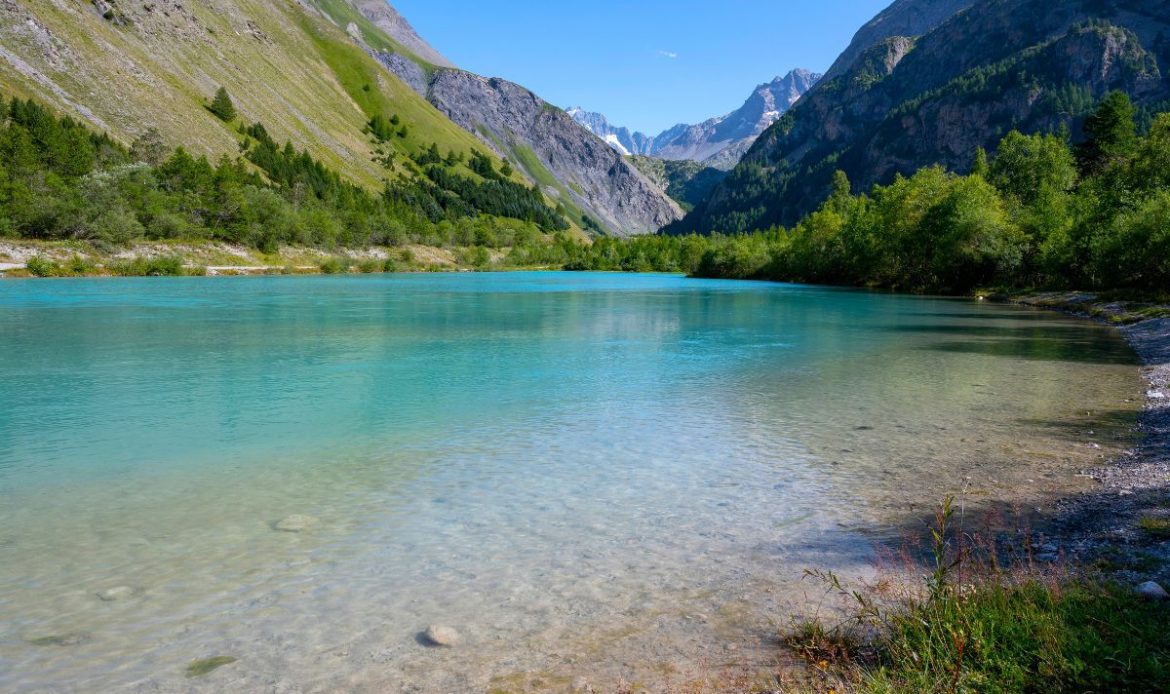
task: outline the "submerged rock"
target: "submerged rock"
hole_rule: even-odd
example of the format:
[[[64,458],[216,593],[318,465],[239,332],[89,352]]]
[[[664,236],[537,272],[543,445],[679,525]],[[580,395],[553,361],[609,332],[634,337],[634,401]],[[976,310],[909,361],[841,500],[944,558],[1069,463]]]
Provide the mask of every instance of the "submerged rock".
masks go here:
[[[40,646],[53,646],[64,647],[80,645],[90,640],[89,634],[81,633],[70,633],[66,634],[48,635],[27,638],[26,642],[33,645]]]
[[[319,519],[306,515],[294,514],[274,523],[272,527],[277,531],[297,533],[301,532],[319,523]]]
[[[1165,600],[1170,598],[1170,594],[1159,584],[1153,581],[1149,581],[1136,587],[1136,592],[1143,597],[1153,600]]]
[[[430,625],[423,634],[424,638],[432,645],[450,647],[456,645],[460,639],[459,633],[454,629],[449,627],[436,625]]]
[[[127,599],[135,596],[141,591],[129,586],[118,586],[95,593],[101,601],[109,602]]]
[[[230,656],[217,656],[213,657],[194,661],[186,667],[186,676],[189,678],[199,677],[207,674],[223,666],[237,662],[237,658]]]

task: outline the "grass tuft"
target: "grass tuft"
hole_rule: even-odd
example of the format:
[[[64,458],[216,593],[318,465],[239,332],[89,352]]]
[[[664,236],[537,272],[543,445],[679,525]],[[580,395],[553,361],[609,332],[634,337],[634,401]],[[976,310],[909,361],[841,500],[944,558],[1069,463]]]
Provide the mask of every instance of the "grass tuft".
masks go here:
[[[1139,528],[1152,537],[1159,539],[1170,539],[1170,518],[1160,517],[1152,517],[1149,516],[1139,519]]]
[[[889,694],[897,692],[1006,694],[1010,692],[1123,691],[1170,691],[1170,606],[1146,600],[1127,587],[1113,583],[1038,571],[1026,557],[1015,566],[1006,566],[1000,549],[954,527],[954,502],[949,498],[936,518],[924,583],[891,598],[888,581],[873,589],[847,591],[832,573],[808,572],[826,583],[828,590],[846,596],[854,605],[845,621],[832,628],[817,620],[799,625],[786,636],[785,643],[818,673],[831,673],[837,690]],[[921,563],[908,567],[921,572]]]

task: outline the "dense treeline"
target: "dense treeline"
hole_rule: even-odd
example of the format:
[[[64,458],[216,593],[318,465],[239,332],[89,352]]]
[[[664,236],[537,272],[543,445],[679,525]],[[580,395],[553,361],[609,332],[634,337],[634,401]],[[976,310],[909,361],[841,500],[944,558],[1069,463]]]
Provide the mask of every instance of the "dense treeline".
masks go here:
[[[279,146],[259,123],[242,129],[244,159],[222,158],[217,164],[165,146],[155,131],[145,134],[129,149],[69,118],[58,118],[32,101],[13,100],[3,110],[0,128],[0,235],[48,239],[75,238],[122,244],[140,239],[220,239],[268,250],[284,244],[336,247],[419,244],[480,249],[461,255],[472,266],[563,267],[574,270],[682,272],[706,277],[763,279],[957,293],[980,288],[1128,288],[1165,290],[1170,284],[1170,113],[1154,117],[1146,135],[1138,135],[1133,106],[1124,94],[1111,94],[1084,124],[1085,140],[1073,147],[1066,134],[1006,135],[992,158],[977,152],[972,174],[961,176],[933,167],[855,196],[843,173],[837,175],[835,191],[822,207],[795,226],[735,236],[651,236],[624,240],[602,237],[586,244],[562,232],[568,227],[560,213],[545,205],[539,189],[514,182],[507,162],[499,171],[483,153],[440,155],[436,146],[418,153],[408,164],[419,175],[396,179],[380,195],[353,184],[289,144]],[[507,249],[503,259],[492,262],[488,249]]]
[[[774,229],[764,234],[739,237],[705,253],[695,274],[712,277],[752,278],[959,293],[979,287],[1123,288],[1160,289],[1170,288],[1170,113],[1156,116],[1146,136],[1137,135],[1134,107],[1123,93],[1109,95],[1085,124],[1085,141],[1073,148],[1066,135],[1009,133],[1001,143],[992,162],[980,151],[971,174],[963,177],[932,167],[861,195],[851,195],[848,180],[839,172],[831,199],[791,230]]]
[[[0,101],[0,235],[39,239],[81,239],[119,244],[146,239],[213,239],[239,243],[270,251],[284,244],[338,247],[416,243],[437,246],[483,245],[495,248],[542,242],[544,233],[568,228],[563,218],[545,204],[538,190],[507,180],[486,163],[495,177],[474,178],[449,174],[438,167],[415,180],[399,179],[379,194],[353,184],[292,144],[278,145],[260,123],[241,128],[243,159],[222,158],[216,163],[164,145],[157,131],[148,131],[130,149],[68,117],[60,118],[34,101]]]

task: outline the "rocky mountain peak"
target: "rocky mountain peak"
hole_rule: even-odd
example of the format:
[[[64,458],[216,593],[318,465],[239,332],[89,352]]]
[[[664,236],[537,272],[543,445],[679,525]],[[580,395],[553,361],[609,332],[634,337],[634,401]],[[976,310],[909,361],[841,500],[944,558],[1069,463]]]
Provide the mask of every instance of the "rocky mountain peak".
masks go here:
[[[394,8],[385,0],[353,0],[354,6],[368,19],[391,38],[419,58],[438,67],[455,68],[454,64],[436,50],[418,34],[410,23]]]
[[[820,79],[820,75],[804,69],[798,69],[757,86],[739,109],[697,124],[678,124],[654,136],[610,124],[604,115],[577,107],[566,110],[569,115],[622,154],[644,155],[672,161],[694,161],[725,170],[734,166],[758,136],[785,113]]]

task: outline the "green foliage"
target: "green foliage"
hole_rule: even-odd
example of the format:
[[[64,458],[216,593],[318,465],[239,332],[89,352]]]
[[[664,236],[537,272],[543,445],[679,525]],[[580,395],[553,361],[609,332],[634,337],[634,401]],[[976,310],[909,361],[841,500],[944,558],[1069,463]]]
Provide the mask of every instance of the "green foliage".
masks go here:
[[[60,269],[58,265],[50,261],[39,256],[30,257],[26,262],[26,268],[29,273],[36,277],[53,277],[60,276]]]
[[[1135,110],[1128,96],[1122,92],[1112,92],[1104,100],[1096,112],[1087,119],[1084,125],[1085,140],[1078,149],[1078,157],[1083,173],[1090,175],[1098,174],[1112,166],[1120,165],[1132,154],[1136,139]]]
[[[792,228],[739,237],[709,254],[697,272],[705,276],[871,286],[913,291],[966,293],[978,288],[1011,287],[1159,289],[1170,283],[1170,114],[1156,116],[1146,136],[1135,135],[1132,108],[1124,95],[1112,95],[1104,101],[1086,129],[1089,140],[1074,153],[1065,139],[1052,135],[1007,134],[990,163],[978,157],[974,173],[963,177],[932,167],[854,197],[846,180],[838,176],[831,199]],[[1078,161],[1088,176],[1079,175]]]
[[[130,156],[133,161],[140,162],[153,166],[159,166],[166,158],[170,152],[157,128],[151,127],[135,140],[130,151]]]
[[[864,690],[874,692],[977,692],[1164,691],[1170,687],[1170,640],[1164,627],[1170,610],[1142,599],[1123,587],[1079,584],[1057,588],[1033,581],[1016,586],[992,583],[964,597],[952,591],[912,607],[892,620],[892,630],[883,645],[884,664],[866,679]]]
[[[500,175],[489,156],[476,152],[472,160],[483,181],[453,173],[465,156],[448,152],[449,167],[434,144],[423,153],[435,162],[415,178],[395,179],[379,194],[351,183],[304,151],[276,142],[261,123],[240,127],[242,160],[224,157],[214,164],[183,149],[168,150],[155,130],[144,132],[130,150],[68,118],[59,118],[35,102],[14,100],[0,108],[0,234],[22,238],[91,240],[120,245],[151,239],[214,239],[248,245],[269,253],[284,245],[308,245],[328,248],[419,243],[442,246],[491,245],[544,242],[542,233],[569,228],[563,217],[548,206],[539,192]],[[370,131],[388,135],[397,116],[386,119],[371,118]],[[126,267],[129,274],[156,274],[157,268]]]
[[[789,635],[785,641],[801,655],[855,685],[854,691],[887,694],[904,692],[959,693],[1166,691],[1170,686],[1170,633],[1165,630],[1170,607],[1141,597],[1128,587],[1079,579],[1061,581],[1034,570],[1026,556],[1012,560],[1013,552],[980,532],[971,533],[958,526],[953,498],[947,500],[937,514],[930,535],[930,551],[924,563],[908,554],[905,573],[924,573],[923,588],[881,582],[885,589],[846,590],[834,574],[808,570],[807,575],[821,580],[830,592],[848,596],[856,606],[849,618],[832,629],[815,620]]]
[[[329,275],[336,274],[344,274],[349,273],[352,265],[350,258],[335,257],[331,257],[324,260],[319,264],[319,268],[323,274]]]
[[[395,114],[388,119],[381,114],[375,114],[368,122],[366,128],[366,132],[370,134],[379,142],[387,142],[393,139],[397,133],[397,126],[401,123],[397,114]]]
[[[184,267],[183,258],[176,256],[164,256],[153,258],[137,258],[130,260],[113,263],[108,268],[112,274],[120,276],[149,277],[182,276],[190,274],[202,274],[195,272],[190,272]]]
[[[215,94],[208,108],[211,113],[224,122],[230,122],[234,120],[237,114],[235,106],[226,89],[221,86]]]

